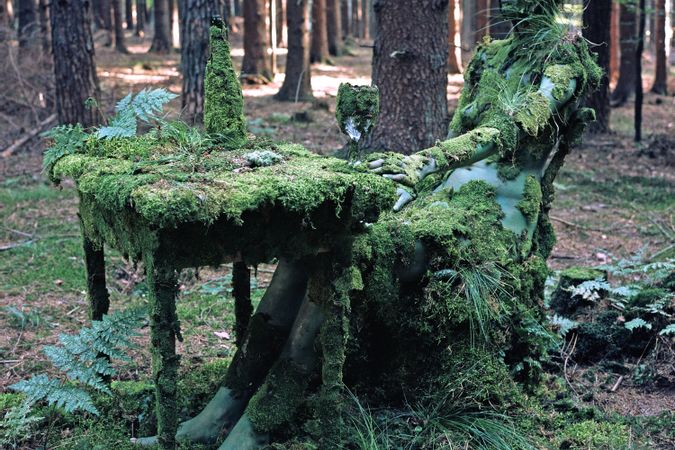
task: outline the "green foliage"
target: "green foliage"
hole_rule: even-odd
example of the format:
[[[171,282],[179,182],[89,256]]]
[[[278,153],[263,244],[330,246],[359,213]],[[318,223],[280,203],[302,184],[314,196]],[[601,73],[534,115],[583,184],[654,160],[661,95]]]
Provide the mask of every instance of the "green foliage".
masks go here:
[[[159,120],[158,114],[162,112],[163,106],[177,96],[163,88],[150,90],[144,89],[134,96],[130,93],[118,102],[116,106],[116,114],[111,120],[108,126],[101,127],[95,135],[100,139],[109,139],[135,136],[137,128],[137,120],[148,122]]]
[[[21,442],[30,438],[33,434],[33,430],[43,418],[30,415],[31,407],[30,403],[25,402],[18,406],[15,406],[8,410],[0,421],[0,448],[17,448]]]
[[[644,320],[640,318],[636,318],[626,323],[625,322],[624,327],[630,331],[632,331],[638,328],[644,328],[648,330],[652,330],[652,325],[648,323]]]
[[[446,278],[450,284],[460,282],[460,289],[456,295],[462,294],[472,307],[472,312],[469,316],[470,329],[472,342],[476,343],[479,336],[479,342],[489,342],[489,330],[491,322],[500,320],[500,297],[505,295],[508,284],[505,280],[510,275],[505,270],[490,261],[480,266],[474,267],[464,267],[457,270],[447,269],[436,272],[434,276]]]
[[[110,361],[113,359],[128,360],[125,350],[132,347],[131,338],[137,334],[136,330],[145,318],[145,311],[141,309],[131,309],[104,316],[101,321],[93,321],[91,327],[84,328],[76,335],[60,335],[61,346],[45,346],[44,352],[55,367],[65,374],[66,379],[50,379],[47,375],[39,374],[9,387],[26,395],[25,403],[32,405],[40,401],[45,401],[50,405],[54,405],[67,412],[84,411],[94,414],[99,413],[90,396],[82,387],[88,387],[105,394],[112,394],[105,379],[115,373]]]
[[[573,423],[563,430],[557,439],[557,444],[562,448],[573,450],[584,450],[588,449],[601,450],[626,450],[632,448],[630,431],[626,425],[606,422],[599,422],[592,420],[587,420],[577,423]]]
[[[535,448],[524,434],[518,430],[512,420],[507,416],[495,413],[463,410],[450,407],[443,401],[431,404],[411,406],[399,411],[387,410],[373,411],[363,405],[355,395],[349,392],[355,410],[351,417],[349,426],[353,444],[360,450],[384,450],[393,448],[408,449],[437,449],[470,448],[480,450],[534,450]]]
[[[45,150],[43,160],[43,170],[48,173],[51,173],[51,169],[58,160],[64,156],[79,152],[83,147],[88,135],[80,124],[74,125],[59,125],[44,133],[43,136],[53,140],[52,144]]]

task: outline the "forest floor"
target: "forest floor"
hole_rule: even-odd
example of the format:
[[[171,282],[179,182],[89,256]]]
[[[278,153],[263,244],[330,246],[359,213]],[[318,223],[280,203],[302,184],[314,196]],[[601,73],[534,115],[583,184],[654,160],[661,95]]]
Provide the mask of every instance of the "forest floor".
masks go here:
[[[554,269],[612,263],[634,255],[674,257],[675,233],[675,96],[645,95],[643,142],[637,145],[632,139],[632,103],[612,110],[612,134],[588,136],[581,147],[573,151],[557,181],[557,192],[551,215],[558,239],[548,264]],[[35,139],[8,158],[0,158],[0,330],[0,393],[8,391],[8,386],[31,375],[52,370],[41,348],[58,341],[58,334],[75,332],[88,323],[83,260],[77,215],[77,196],[72,184],[52,187],[41,171],[42,141]],[[316,98],[315,102],[279,103],[272,99],[284,76],[279,73],[272,84],[243,86],[250,131],[280,140],[296,142],[325,155],[342,147],[344,140],[334,119],[335,97],[340,82],[363,84],[370,82],[370,49],[353,43],[349,55],[335,58],[332,65],[313,65],[312,82]],[[185,339],[179,348],[185,367],[233,355],[231,286],[227,266],[221,272],[210,269],[184,275],[178,307]],[[123,55],[103,47],[96,48],[103,108],[111,111],[115,102],[130,91],[163,86],[179,94],[178,55],[158,56],[145,53],[150,41],[129,36],[130,55]],[[606,411],[635,416],[655,416],[675,409],[675,386],[658,387],[625,381],[612,391],[618,375],[602,368],[593,369],[593,382],[586,382],[589,368],[575,366],[566,376],[570,384],[598,391],[592,403]],[[144,303],[145,289],[140,269],[113,253],[109,257],[108,274],[113,309]],[[121,366],[118,379],[130,380],[146,379],[149,374],[146,328],[131,361]],[[452,75],[448,90],[450,109],[454,109],[462,84],[462,75]],[[256,296],[270,281],[273,266],[262,266],[256,273]],[[234,33],[234,63],[239,66],[243,53],[240,34]],[[674,436],[658,437],[662,449],[675,443]],[[652,64],[648,62],[644,88],[649,89]],[[675,92],[675,73],[671,70],[670,92]],[[61,448],[68,448],[68,436],[64,434]],[[16,137],[0,136],[0,144]]]

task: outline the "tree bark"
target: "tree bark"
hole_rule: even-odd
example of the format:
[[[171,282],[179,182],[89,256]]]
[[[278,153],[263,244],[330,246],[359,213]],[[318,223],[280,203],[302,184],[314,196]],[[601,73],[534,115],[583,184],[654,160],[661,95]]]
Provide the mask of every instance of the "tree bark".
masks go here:
[[[311,85],[311,73],[309,56],[310,44],[309,30],[310,22],[310,11],[312,0],[293,0],[287,2],[288,51],[284,82],[279,92],[275,95],[275,99],[282,101],[298,101],[311,100],[313,97]]]
[[[635,58],[635,98],[635,110],[634,114],[635,118],[635,134],[634,138],[635,142],[640,142],[642,137],[642,114],[643,98],[642,75],[642,55],[644,46],[646,14],[645,5],[645,0],[639,0],[639,10],[635,15],[639,14],[639,26],[637,38]]]
[[[476,0],[475,23],[474,40],[477,42],[481,42],[485,36],[489,35],[490,31],[489,27],[490,21],[490,0]]]
[[[326,19],[327,37],[328,51],[331,56],[340,56],[342,53],[342,48],[343,44],[342,39],[342,30],[340,6],[340,0],[326,0]]]
[[[351,4],[352,0],[340,0],[341,2],[340,15],[341,13],[341,22],[343,37],[346,38],[352,35],[351,20]]]
[[[11,21],[10,20],[8,8],[8,0],[0,0],[0,43],[6,40],[9,38]]]
[[[35,0],[18,0],[18,34],[19,48],[21,53],[25,53],[27,50],[35,48],[39,41],[36,38],[36,32],[38,29],[38,25]]]
[[[133,0],[125,0],[125,15],[126,29],[129,30],[133,30],[134,26],[133,9]]]
[[[51,48],[49,24],[48,4],[48,0],[39,0],[38,5],[38,11],[40,30],[40,35],[42,46],[42,51],[44,55],[48,54]]]
[[[121,7],[121,0],[111,0],[114,18],[115,46],[116,51],[123,53],[127,53],[127,49],[125,43],[124,29],[123,22],[123,17]]]
[[[370,9],[370,4],[369,0],[361,0],[361,13],[360,18],[361,22],[360,31],[360,36],[364,39],[369,39],[370,35],[369,25],[370,17],[369,11]]]
[[[328,52],[326,13],[326,0],[313,0],[312,5],[312,22],[311,35],[310,58],[310,62],[315,63],[322,63],[328,60],[329,50]]]
[[[154,0],[154,33],[153,40],[151,45],[150,52],[162,54],[169,53],[172,47],[171,34],[169,26],[169,11],[168,0]]]
[[[620,7],[618,3],[612,2],[611,22],[610,29],[611,36],[610,43],[610,70],[609,72],[610,84],[615,84],[618,80],[619,75],[620,47],[619,21],[620,11]]]
[[[438,140],[446,137],[448,121],[447,103],[448,1],[428,0],[378,0],[373,4],[378,32],[374,44],[372,74],[373,83],[381,90],[380,115],[369,142],[364,146],[371,150],[397,151],[408,154],[432,145]]]
[[[634,92],[635,84],[635,74],[637,41],[636,28],[637,19],[635,6],[622,3],[620,7],[620,50],[621,54],[619,68],[619,78],[611,99],[613,106],[623,105]]]
[[[610,29],[607,25],[611,20],[611,14],[612,0],[586,0],[583,15],[583,35],[590,42],[597,44],[590,48],[597,56],[597,62],[604,72],[602,80],[598,89],[587,97],[586,104],[594,109],[596,113],[596,121],[589,125],[589,131],[595,133],[609,132],[610,116],[609,87],[610,41]]]
[[[137,10],[136,19],[136,24],[135,35],[140,37],[144,37],[145,20],[146,16],[145,11],[146,13],[146,0],[136,0],[136,12]]]
[[[490,0],[491,4],[489,22],[489,33],[492,39],[502,39],[506,38],[511,29],[512,25],[509,21],[504,20],[501,14],[501,4],[503,0]]]
[[[267,0],[246,0],[243,5],[244,19],[244,55],[241,72],[241,79],[251,83],[266,83],[273,79],[271,60],[267,54],[270,43],[266,22],[268,15]]]
[[[448,43],[449,47],[448,58],[448,72],[451,74],[458,74],[462,72],[461,57],[461,43],[458,24],[459,24],[459,0],[449,0],[448,15]]]
[[[276,18],[275,16],[277,31],[277,47],[286,47],[287,39],[286,25],[285,14],[286,9],[284,0],[273,0],[277,2],[276,3]]]
[[[170,40],[170,48],[174,48],[174,15],[176,11],[176,0],[168,0],[167,4],[168,6],[168,14],[167,12],[168,20],[168,32]]]
[[[50,5],[50,13],[54,67],[56,108],[60,124],[72,124],[79,123],[86,127],[97,125],[100,121],[97,109],[85,107],[85,101],[89,98],[98,98],[99,94],[94,55],[94,47],[90,27],[91,15],[90,2],[75,0],[51,0]]]
[[[360,18],[361,14],[361,0],[351,0],[351,8],[352,16],[351,20],[352,26],[351,25],[352,31],[352,35],[355,37],[361,37],[361,22]]]
[[[112,45],[113,41],[113,22],[111,8],[111,0],[99,0],[94,3],[95,11],[94,11],[97,28],[105,31],[105,40],[103,45],[107,47]]]
[[[655,0],[655,50],[656,56],[655,79],[652,87],[651,92],[663,95],[667,95],[667,67],[666,44],[666,15],[665,0]]]
[[[179,7],[181,11],[180,31],[181,47],[181,71],[183,76],[182,93],[182,100],[183,118],[189,123],[203,123],[204,99],[204,85],[205,69],[209,54],[209,29],[211,18],[219,13],[219,0],[180,0]]]

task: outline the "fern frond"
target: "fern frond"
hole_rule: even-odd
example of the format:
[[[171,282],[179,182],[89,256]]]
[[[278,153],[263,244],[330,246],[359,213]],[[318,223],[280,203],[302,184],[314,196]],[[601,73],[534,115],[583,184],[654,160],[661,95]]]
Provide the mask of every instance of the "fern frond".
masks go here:
[[[53,140],[52,144],[45,151],[43,157],[43,169],[46,173],[50,173],[55,163],[64,156],[76,153],[81,150],[88,136],[84,129],[79,123],[75,125],[59,125],[42,134],[42,136]]]
[[[128,108],[118,112],[111,120],[108,126],[102,127],[97,131],[97,137],[101,139],[108,139],[128,137],[132,137],[136,135],[137,127],[137,122],[133,110]]]
[[[140,120],[147,121],[156,118],[156,114],[162,112],[164,103],[165,104],[178,96],[170,92],[163,88],[151,90],[144,89],[137,94],[131,103],[134,113]]]
[[[102,321],[93,321],[91,327],[84,328],[76,335],[61,334],[59,338],[60,346],[46,346],[43,350],[54,366],[64,373],[69,382],[49,378],[42,374],[20,382],[10,387],[27,395],[27,401],[32,404],[39,401],[45,401],[68,412],[85,411],[98,414],[89,395],[82,387],[87,387],[111,396],[111,392],[104,378],[116,374],[109,359],[128,359],[125,350],[132,347],[131,338],[137,335],[136,329],[140,326],[146,315],[144,309],[130,309],[103,316]]]

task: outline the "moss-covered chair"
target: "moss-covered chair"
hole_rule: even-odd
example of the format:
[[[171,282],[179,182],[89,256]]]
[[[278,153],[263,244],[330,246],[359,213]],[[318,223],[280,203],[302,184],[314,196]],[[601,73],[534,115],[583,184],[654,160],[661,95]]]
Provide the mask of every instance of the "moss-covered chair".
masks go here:
[[[481,43],[466,72],[464,87],[448,139],[408,157],[387,153],[375,154],[359,165],[313,156],[295,146],[245,147],[241,99],[229,58],[229,49],[218,28],[212,28],[212,55],[207,74],[205,113],[206,128],[218,144],[195,159],[153,144],[146,154],[124,153],[121,143],[99,143],[93,152],[64,157],[52,168],[55,176],[73,176],[78,182],[92,298],[105,309],[105,288],[101,281],[101,244],[105,242],[145,261],[151,287],[155,378],[158,389],[159,441],[165,447],[172,447],[177,424],[173,401],[176,364],[173,345],[177,322],[174,305],[176,268],[237,259],[240,267],[277,256],[281,259],[271,284],[247,326],[248,308],[241,302],[239,347],[222,385],[204,411],[178,428],[180,439],[213,442],[227,434],[221,449],[260,448],[268,443],[301,442],[326,448],[342,448],[350,444],[342,414],[346,407],[344,385],[372,406],[399,406],[404,402],[443,396],[449,408],[506,410],[518,400],[518,382],[536,381],[546,335],[542,304],[547,259],[555,238],[547,215],[553,196],[553,179],[593,112],[581,107],[585,94],[596,85],[601,75],[581,35],[561,21],[558,0],[505,0],[503,14],[515,24],[508,39]],[[271,149],[282,162],[258,168],[259,152]],[[354,113],[343,98],[340,114],[343,129]],[[222,152],[223,144],[235,149]]]

